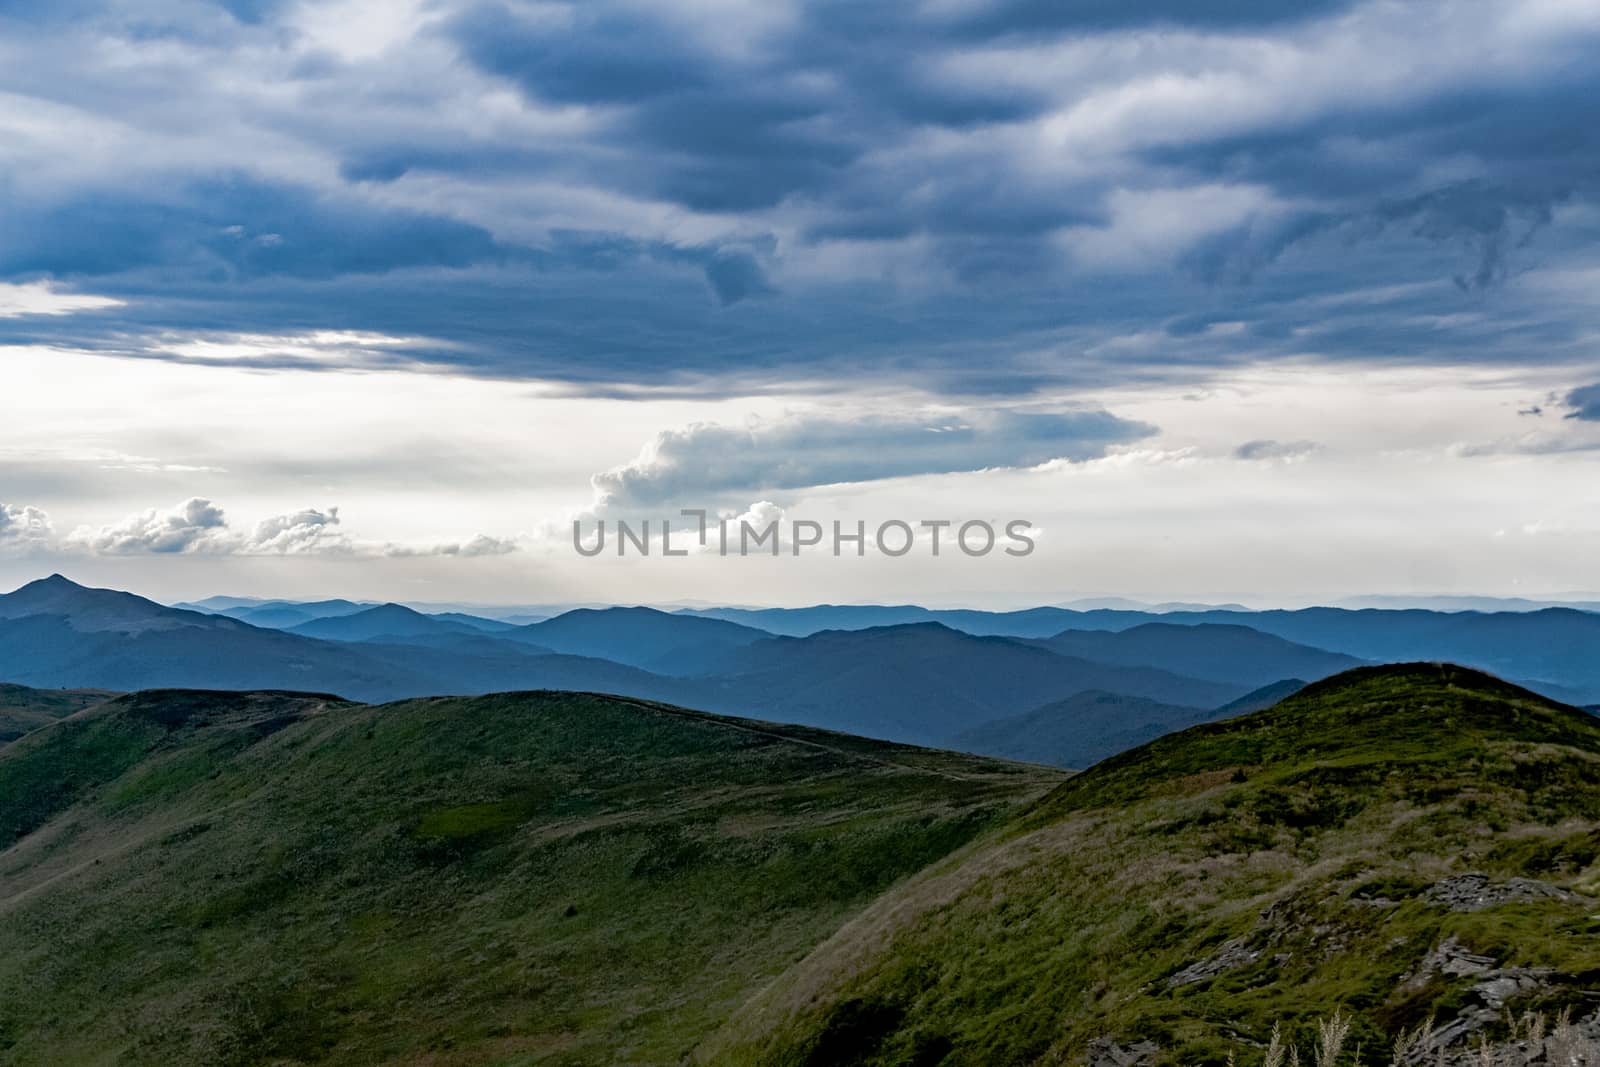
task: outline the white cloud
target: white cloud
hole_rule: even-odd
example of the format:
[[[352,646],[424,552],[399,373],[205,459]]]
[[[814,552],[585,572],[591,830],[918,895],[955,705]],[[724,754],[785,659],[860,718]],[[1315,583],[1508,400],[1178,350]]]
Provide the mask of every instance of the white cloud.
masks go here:
[[[1201,237],[1227,230],[1279,206],[1274,204],[1270,191],[1255,185],[1206,184],[1180,188],[1114,189],[1105,197],[1107,218],[1102,224],[1078,226],[1060,234],[1061,244],[1081,265],[1102,271],[1161,268]]]
[[[79,526],[63,541],[64,548],[100,555],[183,554],[234,556],[290,556],[313,555],[361,557],[480,557],[502,555],[518,550],[517,542],[480,534],[464,541],[417,545],[357,540],[340,530],[339,507],[309,508],[260,520],[247,531],[232,528],[223,510],[208,499],[195,497],[168,509],[147,509],[106,527]]]
[[[519,550],[519,544],[513,539],[503,539],[480,534],[464,542],[450,542],[424,546],[403,545],[391,543],[384,546],[381,551],[383,555],[394,558],[437,556],[471,558],[507,555]]]
[[[310,49],[324,49],[348,60],[369,60],[410,39],[425,23],[425,5],[419,0],[321,0],[302,4],[291,11],[290,22],[301,36],[301,43]]]
[[[1531,431],[1523,434],[1511,435],[1488,441],[1470,442],[1458,442],[1448,449],[1452,454],[1462,458],[1497,456],[1547,456],[1600,451],[1600,436],[1592,433]]]
[[[38,507],[0,503],[0,548],[36,547],[48,543],[54,533],[49,515]]]
[[[0,283],[0,320],[32,315],[57,316],[121,306],[125,301],[107,297],[64,292],[46,281],[22,284]]]
[[[170,509],[149,509],[127,517],[113,525],[98,527],[80,526],[67,537],[66,545],[99,554],[115,555],[154,553],[178,553],[198,551],[223,539],[226,534],[226,518],[222,510],[206,499],[195,497],[183,502]]]
[[[177,340],[168,338],[152,346],[151,353],[187,362],[247,366],[320,367],[378,367],[423,361],[418,350],[448,346],[425,338],[394,336],[356,331],[323,330],[300,334],[268,334],[252,333],[222,334]]]
[[[252,533],[235,550],[243,554],[260,555],[293,554],[311,552],[342,552],[350,550],[350,543],[343,534],[331,529],[339,524],[338,507],[331,507],[325,510],[305,509],[292,514],[272,517],[257,523]]]

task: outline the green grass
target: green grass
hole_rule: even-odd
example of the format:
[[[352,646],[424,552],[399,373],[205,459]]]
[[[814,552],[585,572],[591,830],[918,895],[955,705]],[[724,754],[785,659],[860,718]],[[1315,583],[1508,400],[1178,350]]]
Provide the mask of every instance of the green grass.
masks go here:
[[[1373,1063],[1397,1031],[1462,1011],[1472,979],[1439,976],[1410,983],[1422,958],[1447,936],[1508,966],[1550,966],[1572,976],[1524,1006],[1555,1012],[1563,1002],[1582,1004],[1600,973],[1595,899],[1509,903],[1472,912],[1452,912],[1425,899],[1425,888],[1448,874],[1470,871],[1540,878],[1592,895],[1600,886],[1594,834],[1600,811],[1600,721],[1472,672],[1422,665],[1350,672],[1257,715],[1191,729],[1115,758],[1061,785],[1025,814],[890,892],[762,995],[698,1051],[703,1062],[794,1066],[1078,1064],[1093,1037],[1156,1041],[1160,1064],[1223,1065],[1231,1051],[1264,1044],[1275,1021],[1302,1049],[1311,1046],[1316,1022],[1343,1008]],[[1171,987],[1167,979],[1240,939],[1256,959],[1201,981]]]
[[[579,694],[523,694],[360,707],[325,698],[157,692],[125,698],[0,750],[0,946],[0,1060],[8,1064],[654,1064],[678,1062],[750,997],[889,887],[993,828],[1062,779],[1054,771]]]
[[[1054,771],[583,694],[519,694],[362,707],[319,696],[151,693],[122,698],[0,748],[0,991],[0,1061],[11,1064],[749,1065],[896,1067],[1080,1063],[1091,1038],[1157,1042],[1160,1065],[1256,1064],[1275,1023],[1304,1051],[1336,1009],[1351,1021],[1343,1067],[1431,1017],[1444,1022],[1470,1006],[1472,978],[1417,974],[1420,961],[1446,937],[1507,967],[1550,967],[1568,976],[1510,1006],[1515,1011],[1590,1011],[1600,966],[1600,721],[1469,671],[1417,665],[1350,672],[1266,711],[1161,739],[1072,778]],[[1440,878],[1469,871],[1546,880],[1576,895],[1451,912],[1429,894]],[[1187,967],[1242,947],[1254,955],[1198,981],[1173,983]]]
[[[0,747],[26,734],[115,696],[110,691],[77,689],[38,689],[0,682]]]

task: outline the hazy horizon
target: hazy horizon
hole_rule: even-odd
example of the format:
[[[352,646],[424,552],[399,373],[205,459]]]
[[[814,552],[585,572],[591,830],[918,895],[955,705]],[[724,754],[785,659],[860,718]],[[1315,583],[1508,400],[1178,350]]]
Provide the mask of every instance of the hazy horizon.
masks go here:
[[[345,600],[375,606],[395,602],[424,612],[470,611],[477,607],[493,613],[512,614],[518,611],[554,611],[622,606],[644,606],[664,610],[726,608],[744,610],[791,609],[813,607],[915,606],[935,610],[1017,611],[1046,606],[1081,611],[1103,609],[1143,611],[1204,610],[1294,610],[1312,607],[1402,609],[1411,608],[1444,611],[1518,611],[1567,606],[1600,609],[1600,593],[1576,592],[1538,596],[1453,594],[1449,593],[1377,594],[1277,600],[1257,594],[1216,594],[1198,597],[1129,597],[1116,594],[1069,592],[1056,596],[1005,601],[924,599],[895,601],[858,599],[808,600],[802,598],[783,603],[752,600],[720,601],[696,598],[669,600],[436,600],[324,590],[304,595],[284,595],[272,592],[211,591],[193,595],[159,594],[142,588],[106,585],[67,570],[36,575],[0,590],[1,595],[56,574],[82,586],[130,592],[165,605],[207,605],[208,601],[274,602],[307,603],[322,600]]]

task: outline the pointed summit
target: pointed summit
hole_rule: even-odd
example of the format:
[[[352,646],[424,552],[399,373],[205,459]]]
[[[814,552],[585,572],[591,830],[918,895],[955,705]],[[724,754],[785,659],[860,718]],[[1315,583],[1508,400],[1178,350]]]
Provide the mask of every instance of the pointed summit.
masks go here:
[[[19,617],[26,614],[55,613],[52,609],[98,592],[110,592],[101,590],[93,590],[72,581],[57,572],[47,577],[30,582],[10,593],[0,596],[0,615],[7,617]]]
[[[57,573],[27,584],[11,593],[0,596],[0,619],[19,619],[37,616],[64,618],[76,632],[113,631],[134,632],[194,625],[206,616],[170,608],[130,593],[81,585]]]

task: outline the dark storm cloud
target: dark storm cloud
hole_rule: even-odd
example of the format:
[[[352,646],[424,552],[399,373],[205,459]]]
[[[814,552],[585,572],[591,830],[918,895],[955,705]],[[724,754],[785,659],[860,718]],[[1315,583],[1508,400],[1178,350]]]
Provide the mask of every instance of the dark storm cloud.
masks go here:
[[[505,253],[482,227],[410,211],[383,209],[352,198],[321,196],[304,189],[266,184],[242,176],[236,179],[196,181],[159,198],[105,195],[65,203],[42,215],[4,209],[11,237],[0,249],[0,272],[10,275],[90,276],[113,275],[150,267],[172,268],[199,278],[235,277],[242,280],[282,275],[317,279],[419,266],[465,266],[498,258]]]
[[[1591,303],[1545,279],[1590,266],[1596,244],[1600,133],[1584,117],[1600,86],[1592,58],[1600,17],[1476,0],[1472,4],[1056,3],[1022,0],[611,3],[433,2],[330,37],[319,7],[256,0],[0,4],[6,52],[0,59],[0,179],[0,281],[45,281],[126,301],[88,314],[0,319],[0,338],[174,359],[181,339],[356,329],[415,341],[359,354],[369,367],[425,362],[613,395],[662,390],[710,395],[780,383],[874,379],[936,392],[997,396],[1129,382],[1200,380],[1217,369],[1277,358],[1578,363],[1594,327]],[[315,368],[320,359],[252,350],[249,361]]]

